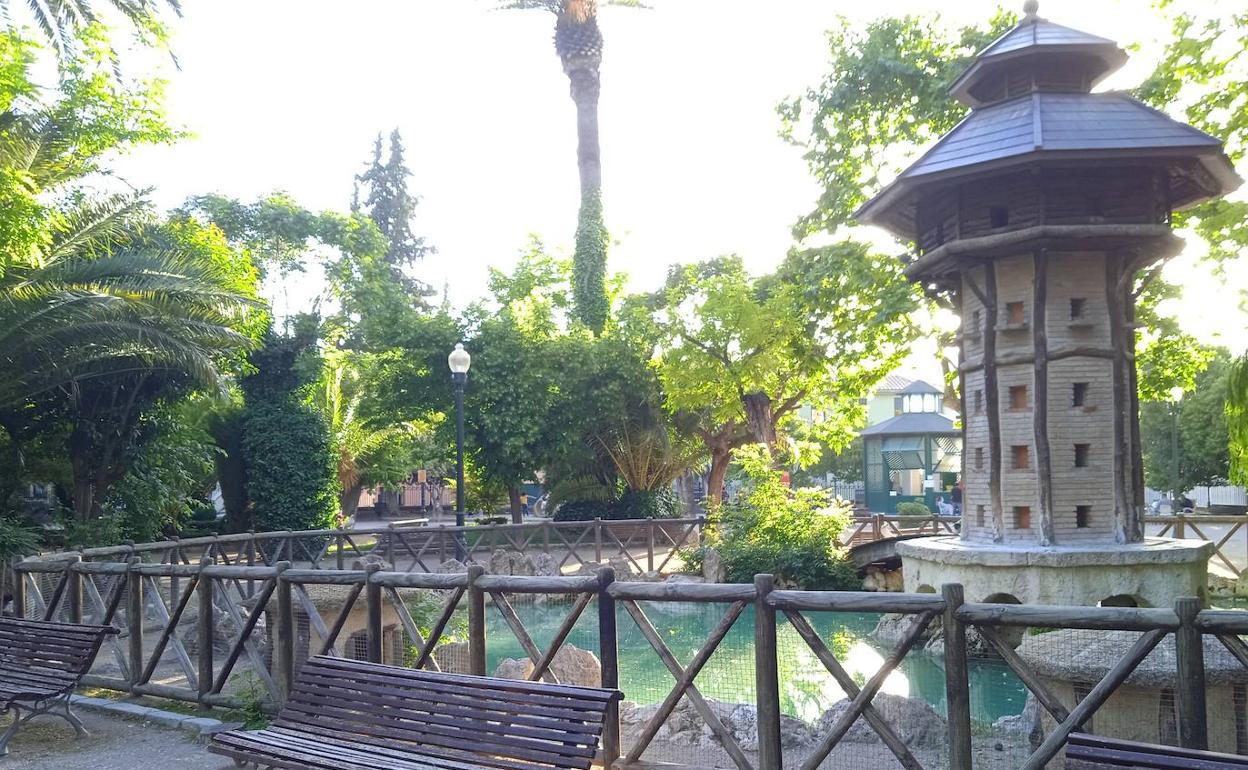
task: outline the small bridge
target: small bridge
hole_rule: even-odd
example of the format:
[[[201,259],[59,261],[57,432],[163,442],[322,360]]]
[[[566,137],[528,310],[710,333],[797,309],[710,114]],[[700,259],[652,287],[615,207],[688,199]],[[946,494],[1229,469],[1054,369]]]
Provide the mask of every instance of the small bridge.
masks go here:
[[[900,566],[900,559],[897,554],[895,546],[899,542],[914,539],[932,537],[947,533],[924,532],[926,533],[914,533],[888,537],[879,540],[863,542],[849,548],[848,554],[857,568],[861,570],[872,564],[878,564],[883,566],[887,569],[895,569]]]

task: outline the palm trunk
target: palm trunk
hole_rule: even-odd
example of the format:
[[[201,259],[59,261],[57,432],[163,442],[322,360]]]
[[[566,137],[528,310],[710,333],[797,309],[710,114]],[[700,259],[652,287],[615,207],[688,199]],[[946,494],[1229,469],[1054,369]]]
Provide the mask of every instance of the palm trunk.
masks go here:
[[[602,37],[598,27],[595,0],[564,0],[556,25],[555,46],[570,84],[570,94],[577,111],[577,154],[581,196],[573,269],[574,306],[578,318],[596,333],[600,333],[605,325],[609,311],[605,285],[606,253],[608,236],[603,222],[601,192],[602,185],[598,106],[601,91],[600,68],[602,53]]]
[[[360,498],[362,494],[362,486],[357,485],[344,489],[340,494],[340,510],[344,521],[352,518],[356,515]]]

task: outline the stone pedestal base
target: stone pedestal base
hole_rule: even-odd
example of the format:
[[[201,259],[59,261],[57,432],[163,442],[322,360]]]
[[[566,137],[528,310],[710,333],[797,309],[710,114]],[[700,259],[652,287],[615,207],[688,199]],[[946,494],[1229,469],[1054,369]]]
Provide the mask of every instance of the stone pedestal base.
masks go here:
[[[999,601],[1029,604],[1088,606],[1100,603],[1168,608],[1178,596],[1208,597],[1208,560],[1213,551],[1213,543],[1149,537],[1140,544],[1085,547],[1020,547],[967,542],[955,537],[935,537],[898,542],[895,549],[902,560],[906,592],[938,592],[942,583],[962,583],[967,602]]]

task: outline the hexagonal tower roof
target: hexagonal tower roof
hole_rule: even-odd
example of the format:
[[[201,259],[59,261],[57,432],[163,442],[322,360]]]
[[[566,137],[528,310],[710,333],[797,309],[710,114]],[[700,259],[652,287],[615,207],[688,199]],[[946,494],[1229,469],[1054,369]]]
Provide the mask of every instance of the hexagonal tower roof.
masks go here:
[[[1127,54],[1113,41],[1059,25],[1035,15],[1036,2],[1028,2],[1024,19],[982,51],[951,87],[950,94],[972,108],[969,115],[855,214],[861,221],[882,226],[904,237],[914,238],[916,201],[925,191],[955,179],[998,173],[1021,166],[1076,165],[1082,161],[1148,162],[1167,166],[1170,178],[1170,208],[1175,211],[1232,191],[1241,183],[1217,138],[1175,120],[1122,92],[1092,93],[1092,87],[1127,61]]]

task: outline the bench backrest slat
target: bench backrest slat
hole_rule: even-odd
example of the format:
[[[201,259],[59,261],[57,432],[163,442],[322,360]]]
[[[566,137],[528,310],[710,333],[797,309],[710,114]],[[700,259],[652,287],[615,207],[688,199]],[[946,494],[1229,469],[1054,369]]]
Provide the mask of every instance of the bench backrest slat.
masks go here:
[[[76,679],[89,670],[104,637],[116,630],[107,626],[79,625],[4,617],[0,619],[0,658],[14,666],[61,672]]]
[[[419,752],[506,770],[538,770],[542,768],[589,768],[596,751],[606,709],[620,695],[614,691],[421,671],[317,655],[306,662],[287,702],[273,727],[401,750],[419,746]]]

